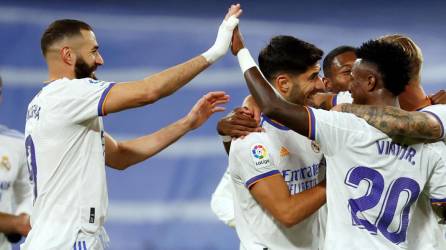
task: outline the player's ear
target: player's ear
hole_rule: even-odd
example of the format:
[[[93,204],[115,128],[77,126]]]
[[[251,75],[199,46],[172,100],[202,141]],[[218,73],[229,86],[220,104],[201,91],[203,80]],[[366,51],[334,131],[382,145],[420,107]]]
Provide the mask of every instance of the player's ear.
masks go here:
[[[367,78],[368,83],[367,84],[367,90],[370,92],[374,91],[376,87],[377,83],[377,80],[375,75],[371,74],[369,74]]]
[[[322,82],[326,90],[328,90],[331,83],[329,79],[328,78],[324,76],[323,78],[322,76]]]
[[[282,93],[288,93],[291,87],[291,80],[287,74],[279,74],[275,79],[274,84],[275,82],[276,89],[280,91]]]
[[[76,57],[74,53],[71,48],[67,47],[63,47],[60,51],[61,59],[62,57],[63,62],[69,65],[74,65],[75,63]]]

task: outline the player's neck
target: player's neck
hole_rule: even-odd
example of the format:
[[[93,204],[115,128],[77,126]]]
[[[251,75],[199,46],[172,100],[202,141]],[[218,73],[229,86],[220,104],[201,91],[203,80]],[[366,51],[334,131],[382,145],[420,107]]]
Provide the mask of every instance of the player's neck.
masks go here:
[[[390,92],[384,89],[379,89],[370,94],[366,104],[368,105],[385,106],[392,106],[399,107],[399,103],[397,98]]]
[[[75,72],[71,69],[67,68],[63,68],[55,66],[49,66],[48,69],[48,80],[45,82],[51,82],[62,78],[75,79]]]
[[[401,108],[408,111],[414,111],[425,107],[431,105],[431,102],[429,98],[425,93],[424,90],[421,85],[417,82],[415,83],[410,83],[410,84],[406,86],[405,91],[401,94],[399,96],[399,100]]]

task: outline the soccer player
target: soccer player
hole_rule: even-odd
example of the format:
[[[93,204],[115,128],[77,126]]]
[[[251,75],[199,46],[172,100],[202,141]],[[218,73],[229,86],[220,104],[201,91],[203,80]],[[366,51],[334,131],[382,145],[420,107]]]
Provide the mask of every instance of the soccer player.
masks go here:
[[[31,184],[29,180],[29,175],[26,163],[26,158],[23,146],[23,134],[0,125],[0,250],[11,250],[11,243],[8,241],[16,241],[20,240],[21,236],[26,236],[30,229],[29,220],[29,216],[32,206],[32,199]],[[2,97],[2,90],[3,84],[0,76],[0,101]]]
[[[319,249],[319,237],[318,210],[325,202],[325,185],[324,181],[325,163],[318,145],[275,121],[263,116],[261,125],[265,132],[260,132],[251,133],[241,140],[232,141],[229,157],[229,170],[234,187],[235,224],[237,232],[241,242],[241,249]],[[314,46],[291,36],[277,36],[272,38],[270,42],[259,54],[259,64],[261,70],[270,81],[274,83],[275,90],[289,102],[302,104],[308,97],[323,88],[321,79],[318,75],[320,68],[312,66],[321,59],[323,52]]]
[[[238,22],[238,17],[241,13],[240,5],[232,5],[229,10],[219,30],[215,44],[206,52],[186,62],[141,80],[115,84],[94,79],[94,73],[97,67],[104,63],[99,51],[99,46],[91,27],[86,23],[75,20],[57,20],[46,29],[41,40],[42,51],[48,66],[49,81],[29,104],[26,118],[25,137],[26,153],[34,184],[34,206],[31,218],[31,230],[22,248],[27,250],[64,249],[103,249],[107,238],[103,229],[108,205],[108,198],[106,186],[105,165],[121,170],[140,162],[157,153],[174,142],[187,132],[201,126],[213,113],[225,110],[217,105],[228,102],[228,96],[223,92],[211,92],[201,98],[184,118],[152,134],[128,141],[117,141],[103,131],[102,116],[112,113],[149,104],[173,93],[214,62],[224,55],[229,47],[233,29]]]
[[[406,36],[397,34],[380,37],[379,40],[396,44],[401,47],[410,58],[410,78],[404,92],[398,96],[399,101],[402,109],[407,110],[422,110],[427,106],[431,106],[431,98],[427,97],[421,84],[421,68],[423,61],[423,56],[420,48],[413,40]],[[408,241],[409,249],[446,249],[446,242],[445,237],[442,232],[427,195],[423,192],[420,196],[419,200],[414,210],[412,225],[408,231]],[[437,99],[434,101],[441,101],[441,91],[432,97]],[[373,126],[379,129],[384,125],[380,123]],[[387,126],[392,126],[391,121]],[[407,134],[407,137],[411,137],[411,134]]]
[[[339,46],[328,53],[323,62],[324,77],[322,79],[326,89],[332,93],[319,93],[312,96],[311,106],[314,106],[330,108],[336,104],[337,98],[343,103],[352,101],[351,96],[348,91],[351,78],[351,67],[356,59],[355,48],[348,46]],[[217,131],[222,137],[225,149],[229,154],[230,143],[232,139],[247,135],[260,129],[258,121],[260,116],[260,111],[250,95],[245,100],[243,106],[246,108],[237,108],[227,116],[220,120],[217,127]],[[228,169],[222,177],[213,194],[211,200],[211,209],[216,214],[219,219],[232,227],[234,226],[233,195],[233,191],[230,182],[230,177]]]
[[[327,197],[328,217],[325,249],[399,249],[407,247],[407,229],[413,212],[411,208],[415,204],[420,193],[424,188],[431,198],[441,200],[446,198],[446,187],[443,182],[446,177],[445,162],[440,156],[445,144],[419,144],[406,146],[395,143],[388,136],[369,125],[365,121],[350,114],[326,111],[290,104],[278,96],[268,82],[260,73],[248,51],[244,47],[240,34],[235,32],[232,49],[237,56],[251,93],[265,114],[303,135],[315,140],[319,143],[327,161]],[[409,80],[409,59],[402,49],[393,44],[380,41],[369,41],[361,46],[357,52],[358,57],[352,69],[353,82],[351,89],[354,102],[360,104],[374,104],[380,106],[397,106],[397,96],[403,91]]]
[[[323,61],[323,70],[324,76],[322,79],[327,91],[334,93],[349,91],[351,80],[351,69],[356,58],[356,48],[349,46],[339,46],[331,51],[327,54]]]

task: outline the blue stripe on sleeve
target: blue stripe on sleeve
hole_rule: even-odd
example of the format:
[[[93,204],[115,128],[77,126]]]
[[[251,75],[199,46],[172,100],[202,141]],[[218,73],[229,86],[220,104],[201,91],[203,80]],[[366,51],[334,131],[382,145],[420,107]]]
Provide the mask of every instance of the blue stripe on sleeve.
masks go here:
[[[338,95],[335,95],[332,99],[332,107],[333,107],[337,105],[337,99]]]
[[[250,179],[245,183],[245,186],[248,188],[250,188],[250,186],[259,180],[267,177],[272,175],[279,174],[281,173],[277,170],[271,170],[271,171],[261,174]]]
[[[425,110],[427,111],[421,111],[429,114],[430,114],[435,117],[438,121],[440,125],[441,129],[441,134],[439,139],[442,139],[444,136],[445,131],[444,130],[444,126],[440,118],[434,113],[430,111]]]
[[[316,132],[315,128],[316,124],[314,123],[316,123],[314,114],[312,108],[308,108],[308,111],[310,115],[310,128],[308,129],[312,129],[310,131],[309,137],[311,140],[315,140],[316,138],[315,139]]]
[[[108,93],[115,84],[116,83],[111,83],[103,92],[99,101],[98,106],[98,116],[103,116],[106,114],[103,114],[103,105]]]

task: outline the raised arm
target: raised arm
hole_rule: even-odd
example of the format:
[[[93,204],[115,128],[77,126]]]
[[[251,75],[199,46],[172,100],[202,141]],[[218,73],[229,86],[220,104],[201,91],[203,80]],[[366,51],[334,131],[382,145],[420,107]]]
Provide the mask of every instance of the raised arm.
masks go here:
[[[220,25],[215,43],[212,47],[201,55],[195,57],[181,64],[174,66],[163,71],[147,77],[141,80],[125,82],[114,85],[108,94],[104,105],[105,113],[112,113],[149,104],[154,102],[173,93],[190,81],[201,72],[207,68],[213,63],[225,55],[230,45],[233,29],[238,23],[238,19],[242,11],[239,4],[230,7],[222,24]]]
[[[291,129],[305,136],[309,136],[309,113],[306,107],[289,103],[280,96],[263,76],[254,61],[249,52],[245,47],[241,34],[238,28],[234,32],[231,50],[234,55],[237,55],[238,59],[250,92],[261,109],[264,115],[276,120]]]
[[[123,170],[130,166],[140,162],[156,154],[173,143],[188,132],[199,127],[214,113],[224,111],[224,108],[217,105],[225,103],[230,99],[224,92],[210,92],[204,96],[197,102],[189,113],[185,117],[154,133],[131,140],[125,141],[116,141],[109,135],[105,133],[105,156],[106,164],[111,167],[119,170]]]
[[[400,108],[390,107],[361,105],[347,104],[340,104],[333,109],[333,110],[351,113],[366,120],[369,124],[385,133],[391,137],[404,137],[416,139],[420,139],[435,140],[441,137],[442,133],[442,127],[438,120],[431,114],[423,112],[410,112],[399,109]]]

